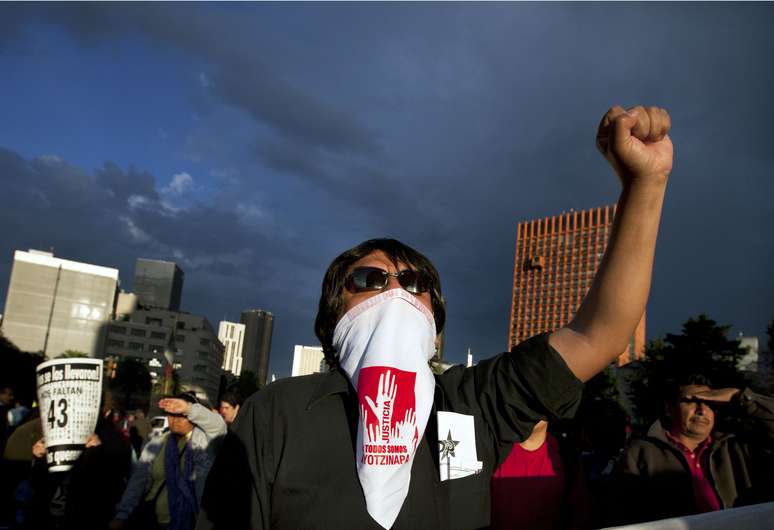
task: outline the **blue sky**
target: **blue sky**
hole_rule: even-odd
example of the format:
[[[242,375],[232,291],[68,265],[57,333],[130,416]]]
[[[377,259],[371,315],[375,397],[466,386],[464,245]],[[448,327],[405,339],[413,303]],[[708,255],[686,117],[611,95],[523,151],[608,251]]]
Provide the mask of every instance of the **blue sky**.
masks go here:
[[[293,343],[315,344],[312,327],[323,270],[338,253],[369,237],[394,236],[424,252],[440,268],[448,307],[446,358],[461,362],[468,347],[480,358],[506,348],[516,222],[615,202],[618,182],[593,147],[596,124],[609,105],[645,103],[667,107],[672,115],[676,158],[665,207],[648,316],[648,338],[678,331],[683,321],[702,312],[744,334],[761,336],[774,313],[772,226],[774,219],[770,124],[774,116],[772,4],[632,3],[418,4],[351,3],[173,4],[157,3],[1,4],[0,13],[0,174],[5,190],[0,199],[0,299],[4,299],[14,249],[54,247],[57,256],[120,268],[123,287],[130,289],[136,257],[177,260],[186,272],[183,307],[217,322],[252,306],[272,311],[276,318],[271,371],[288,374]]]

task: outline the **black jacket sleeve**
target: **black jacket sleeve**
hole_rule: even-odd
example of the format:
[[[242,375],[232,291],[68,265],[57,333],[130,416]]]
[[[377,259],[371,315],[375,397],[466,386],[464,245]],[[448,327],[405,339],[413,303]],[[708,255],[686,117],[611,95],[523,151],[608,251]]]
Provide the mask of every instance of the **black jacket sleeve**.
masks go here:
[[[266,407],[258,403],[265,398],[265,393],[259,392],[246,401],[241,408],[232,430],[227,435],[208,476],[197,523],[196,530],[258,530],[270,527],[271,480],[273,465],[271,455],[271,431],[267,425]]]
[[[739,402],[742,414],[748,421],[751,420],[756,426],[756,431],[764,437],[768,443],[774,443],[774,398],[754,392],[748,388],[742,391],[739,397]]]
[[[481,416],[492,431],[500,444],[510,447],[512,443],[521,441],[529,436],[535,423],[543,419],[552,421],[573,416],[580,401],[583,385],[570,370],[560,355],[548,343],[548,334],[541,334],[517,345],[513,350],[482,361],[472,368],[454,367],[436,379],[442,389],[443,399],[440,410],[448,410],[460,413]]]

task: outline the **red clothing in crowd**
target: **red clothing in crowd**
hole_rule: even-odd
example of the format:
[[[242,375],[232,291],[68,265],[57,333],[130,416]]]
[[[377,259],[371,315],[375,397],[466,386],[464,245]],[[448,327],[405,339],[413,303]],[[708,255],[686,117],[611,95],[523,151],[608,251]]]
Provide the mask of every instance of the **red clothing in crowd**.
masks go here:
[[[713,487],[705,471],[709,465],[709,447],[712,441],[711,437],[709,437],[701,443],[692,451],[676,439],[667,430],[666,435],[669,442],[683,453],[690,469],[694,495],[694,500],[697,513],[716,511],[721,509],[721,505]]]
[[[523,529],[546,530],[555,528],[557,520],[561,513],[565,489],[565,472],[561,459],[557,440],[548,433],[546,441],[534,451],[528,451],[518,444],[514,444],[511,452],[494,474],[491,483],[491,497],[492,501],[491,524],[492,529]]]

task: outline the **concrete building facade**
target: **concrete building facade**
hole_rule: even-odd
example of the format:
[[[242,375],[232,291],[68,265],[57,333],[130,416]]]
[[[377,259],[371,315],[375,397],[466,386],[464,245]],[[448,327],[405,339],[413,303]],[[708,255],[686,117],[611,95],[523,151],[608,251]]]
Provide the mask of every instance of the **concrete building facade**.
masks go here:
[[[326,372],[328,368],[324,358],[322,347],[316,346],[311,346],[295,345],[294,350],[292,369],[291,376],[299,376],[317,373]]]
[[[136,260],[133,290],[138,299],[140,305],[147,308],[158,308],[176,311],[180,310],[181,299],[184,277],[183,271],[173,262],[140,258]]]
[[[740,332],[737,337],[740,348],[745,349],[747,352],[745,356],[738,362],[737,368],[744,371],[753,372],[757,372],[759,369],[759,341],[758,337],[752,336],[745,336]]]
[[[509,324],[508,343],[509,349],[532,336],[560,328],[571,320],[591,285],[607,245],[616,209],[615,205],[580,211],[572,211],[555,216],[519,222],[517,226],[511,312]],[[644,355],[645,339],[645,315],[643,314],[625,352],[620,355],[617,362],[619,366],[640,358]]]
[[[267,382],[273,325],[273,313],[259,309],[251,309],[242,312],[240,322],[245,325],[244,341],[242,352],[242,369],[250,371],[256,375],[259,386],[263,387]]]
[[[197,396],[216,404],[223,362],[224,348],[207,319],[202,316],[156,308],[139,308],[128,314],[118,314],[116,319],[110,323],[105,349],[105,356],[114,358],[131,357],[147,363],[154,381],[163,375],[164,353],[167,348],[172,349],[173,367],[178,375],[180,384],[183,390],[195,392]],[[122,293],[121,298],[132,293]]]
[[[79,351],[91,357],[100,357],[103,350],[107,326],[113,314],[118,284],[119,270],[54,257],[53,252],[31,251],[15,251],[5,307],[2,328],[4,335],[23,351],[42,352],[49,358],[58,356],[68,350]]]
[[[219,322],[218,338],[224,347],[224,359],[222,369],[231,373],[236,376],[240,375],[243,363],[242,353],[244,340],[245,328],[244,324],[225,321]]]

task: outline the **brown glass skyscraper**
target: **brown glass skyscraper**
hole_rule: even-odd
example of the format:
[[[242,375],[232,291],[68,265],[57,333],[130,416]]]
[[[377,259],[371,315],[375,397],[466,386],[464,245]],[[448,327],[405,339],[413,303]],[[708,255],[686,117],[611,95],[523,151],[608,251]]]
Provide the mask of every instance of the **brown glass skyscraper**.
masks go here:
[[[616,209],[614,205],[582,211],[572,211],[556,216],[521,222],[517,225],[515,261],[509,334],[508,349],[534,335],[560,328],[571,320],[589,288],[606,248]],[[645,341],[645,315],[643,314],[626,351],[618,358],[618,366],[642,357]]]

